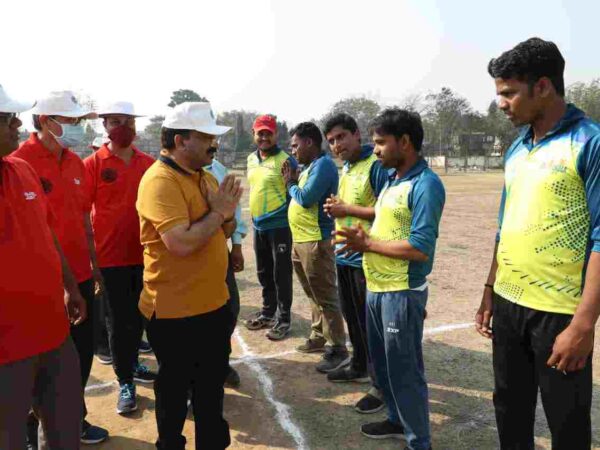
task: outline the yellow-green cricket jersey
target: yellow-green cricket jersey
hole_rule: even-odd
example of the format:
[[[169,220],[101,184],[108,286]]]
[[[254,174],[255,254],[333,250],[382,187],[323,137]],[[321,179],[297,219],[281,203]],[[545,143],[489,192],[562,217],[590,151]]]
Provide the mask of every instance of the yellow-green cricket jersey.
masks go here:
[[[508,150],[505,157],[505,184],[500,208],[497,258],[498,266],[494,290],[500,296],[512,302],[537,310],[554,313],[573,314],[581,300],[587,262],[591,251],[600,251],[600,126],[573,105],[568,105],[566,114],[558,124],[538,142],[534,144],[531,126],[525,129]]]

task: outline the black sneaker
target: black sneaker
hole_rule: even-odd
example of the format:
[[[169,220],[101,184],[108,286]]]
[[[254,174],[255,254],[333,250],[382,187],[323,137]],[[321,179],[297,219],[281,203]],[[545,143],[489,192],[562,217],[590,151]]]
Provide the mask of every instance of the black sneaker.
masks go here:
[[[86,444],[96,444],[102,442],[108,438],[109,434],[107,430],[97,426],[92,425],[88,422],[84,420],[82,426],[81,443]]]
[[[355,408],[356,411],[362,414],[372,414],[381,411],[385,406],[384,402],[379,398],[375,396],[370,393],[368,393],[364,396],[356,403]]]
[[[350,366],[343,367],[332,371],[327,374],[327,379],[332,382],[339,383],[349,382],[364,383],[370,383],[370,378],[368,374],[364,372],[360,372],[355,369],[350,365]]]
[[[226,378],[225,383],[225,387],[227,387],[235,389],[239,388],[241,383],[240,377],[238,373],[234,368],[230,367],[229,368],[229,372]]]
[[[138,350],[141,353],[145,353],[143,354],[150,353],[153,351],[151,346],[150,345],[147,341],[142,340],[140,343]]]
[[[110,351],[105,351],[99,350],[95,355],[96,360],[101,364],[106,365],[111,365],[113,361],[112,355],[111,355]]]
[[[122,414],[126,414],[137,410],[136,393],[136,389],[134,383],[125,383],[120,386],[120,390],[119,395],[117,406],[117,413]]]
[[[138,363],[135,368],[133,374],[133,380],[142,383],[152,384],[156,380],[157,374],[149,369],[148,367],[140,363]]]
[[[260,311],[244,321],[244,323],[247,329],[252,330],[258,330],[266,328],[271,328],[276,324],[276,320],[274,318],[263,316]]]
[[[361,426],[361,433],[365,436],[374,439],[404,439],[404,427],[400,424],[395,424],[386,419],[385,421],[365,424]]]
[[[327,348],[320,362],[316,366],[316,370],[322,373],[328,373],[345,366],[349,364],[351,360],[351,357],[346,349],[342,350],[335,350],[331,348]]]

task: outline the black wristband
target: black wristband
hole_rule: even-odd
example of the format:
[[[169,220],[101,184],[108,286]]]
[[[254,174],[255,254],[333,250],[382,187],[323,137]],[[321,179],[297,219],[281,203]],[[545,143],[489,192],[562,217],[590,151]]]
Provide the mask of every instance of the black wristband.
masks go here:
[[[494,288],[495,287],[491,284],[490,284],[487,283],[483,285],[487,288],[489,288],[493,290]]]

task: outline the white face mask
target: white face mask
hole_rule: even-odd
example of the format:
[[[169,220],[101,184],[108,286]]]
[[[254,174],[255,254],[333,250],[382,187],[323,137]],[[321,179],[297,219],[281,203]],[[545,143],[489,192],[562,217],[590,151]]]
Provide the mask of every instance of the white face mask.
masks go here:
[[[85,135],[85,130],[81,124],[74,125],[70,124],[62,124],[53,119],[52,120],[61,127],[61,136],[56,135],[50,131],[50,132],[57,141],[62,148],[70,148],[75,147],[83,142]]]

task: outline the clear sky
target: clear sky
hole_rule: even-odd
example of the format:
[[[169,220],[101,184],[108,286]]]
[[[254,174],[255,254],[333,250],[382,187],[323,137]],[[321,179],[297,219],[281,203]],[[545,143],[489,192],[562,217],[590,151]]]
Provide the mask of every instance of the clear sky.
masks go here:
[[[487,61],[531,35],[555,41],[567,59],[566,84],[600,77],[600,59],[597,36],[600,0],[507,0],[503,1],[475,0],[172,0],[161,1],[109,0],[94,2],[69,0],[1,2],[0,11],[2,18],[3,55],[0,65],[0,83],[13,94],[34,98],[56,88],[87,92],[98,101],[117,99],[132,101],[146,115],[162,114],[172,91],[181,88],[192,89],[209,98],[216,112],[233,109],[243,109],[273,113],[293,123],[322,116],[335,101],[351,95],[367,95],[386,105],[393,104],[408,95],[435,91],[446,85],[469,99],[475,108],[483,111],[494,97],[493,84],[486,71]]]

